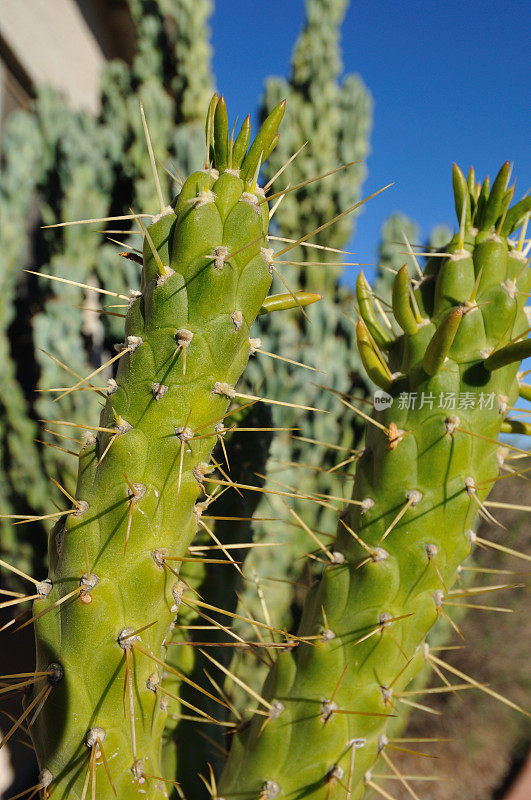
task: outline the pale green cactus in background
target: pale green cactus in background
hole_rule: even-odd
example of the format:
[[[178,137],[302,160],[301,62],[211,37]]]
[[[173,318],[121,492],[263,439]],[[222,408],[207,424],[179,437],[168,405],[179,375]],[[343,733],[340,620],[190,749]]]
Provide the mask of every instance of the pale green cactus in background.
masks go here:
[[[131,68],[121,61],[109,62],[102,74],[102,112],[97,119],[85,112],[73,112],[55,91],[40,88],[32,111],[15,111],[3,129],[2,217],[11,221],[0,230],[2,257],[1,341],[3,346],[0,417],[1,476],[0,514],[32,509],[36,513],[42,512],[50,492],[56,492],[46,475],[55,475],[71,487],[76,474],[70,455],[57,448],[71,449],[67,441],[39,428],[35,419],[85,419],[96,414],[99,401],[93,392],[80,392],[69,396],[60,408],[52,393],[42,392],[36,398],[32,391],[63,386],[71,376],[53,359],[57,359],[79,374],[87,374],[106,360],[120,334],[120,308],[98,316],[98,309],[113,302],[97,292],[23,273],[21,266],[120,294],[138,286],[138,267],[125,258],[121,270],[116,270],[116,245],[97,232],[105,226],[37,229],[41,225],[83,218],[128,215],[130,208],[146,207],[156,200],[139,107],[143,101],[157,158],[171,169],[170,160],[186,174],[201,164],[204,154],[202,119],[212,91],[208,18],[213,5],[207,0],[179,0],[175,2],[131,0],[130,8],[137,31],[137,50]],[[24,567],[42,562],[45,538],[42,531],[19,526],[16,539],[10,524],[1,519],[2,549]],[[131,222],[117,221],[106,227],[127,230]],[[138,235],[126,236],[124,249],[137,243]],[[35,192],[39,192],[39,219],[35,210]],[[165,173],[160,177],[165,188],[171,183]],[[34,442],[35,437],[55,447],[46,447]]]

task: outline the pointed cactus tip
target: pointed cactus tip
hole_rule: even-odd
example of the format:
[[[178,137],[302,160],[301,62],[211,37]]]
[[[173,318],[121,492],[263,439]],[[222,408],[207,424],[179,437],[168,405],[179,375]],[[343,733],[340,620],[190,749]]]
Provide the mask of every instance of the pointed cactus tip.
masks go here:
[[[365,370],[370,379],[380,388],[387,392],[389,391],[392,385],[393,378],[381,352],[371,336],[369,330],[362,318],[361,319],[357,321],[356,330],[356,334],[358,349]]]
[[[410,279],[406,263],[397,272],[394,280],[392,292],[392,306],[394,315],[397,322],[404,332],[409,335],[415,334],[418,329],[418,324],[411,305],[410,292]]]
[[[428,375],[433,376],[439,372],[448,356],[464,314],[466,309],[463,305],[450,312],[436,330],[427,346],[422,365],[424,370]]]
[[[223,95],[217,103],[214,114],[214,167],[221,172],[227,168],[229,154],[228,152],[229,144],[228,121],[226,104]]]
[[[265,299],[259,311],[259,315],[269,314],[276,311],[293,309],[307,306],[319,301],[323,296],[317,293],[302,291],[297,291],[293,293],[284,293],[270,296]]]
[[[386,330],[380,325],[375,312],[372,299],[370,286],[362,270],[361,269],[356,282],[356,297],[358,304],[358,313],[365,323],[377,345],[381,347],[385,347],[390,344],[392,338]]]
[[[510,343],[495,350],[487,357],[483,363],[486,370],[491,371],[504,367],[510,364],[518,364],[524,359],[531,356],[531,337],[520,341]]]
[[[239,169],[248,147],[249,146],[251,130],[251,121],[249,113],[243,121],[239,132],[234,142],[232,156],[232,165],[234,169]]]

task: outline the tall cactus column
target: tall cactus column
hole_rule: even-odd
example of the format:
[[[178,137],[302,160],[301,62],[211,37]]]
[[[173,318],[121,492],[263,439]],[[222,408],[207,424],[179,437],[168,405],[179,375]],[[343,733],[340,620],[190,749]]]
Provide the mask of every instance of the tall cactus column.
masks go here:
[[[236,383],[249,357],[249,331],[262,305],[272,280],[267,245],[268,209],[256,180],[259,167],[277,141],[277,128],[284,111],[283,102],[274,109],[249,149],[250,127],[247,119],[235,141],[229,140],[225,102],[214,96],[207,119],[207,168],[188,177],[173,207],[164,209],[145,230],[141,291],[131,295],[116,379],[110,381],[99,425],[86,426],[91,433],[79,457],[79,477],[73,504],[51,534],[49,543],[50,571],[34,607],[39,682],[26,703],[26,720],[40,709],[31,730],[41,769],[41,786],[52,788],[54,797],[85,798],[89,784],[99,798],[163,797],[168,789],[160,770],[160,746],[168,697],[164,694],[165,640],[173,622],[184,586],[174,576],[195,532],[201,507],[195,504],[209,470],[210,455]]]
[[[467,181],[456,167],[454,171],[454,190],[460,229],[440,255],[429,259],[423,278],[413,293],[405,266],[396,275],[393,293],[393,314],[403,333],[392,342],[385,338],[365,295],[358,330],[358,347],[368,375],[388,394],[385,410],[375,410],[368,426],[365,452],[358,464],[352,502],[342,516],[321,582],[309,593],[298,635],[309,640],[292,652],[280,653],[262,691],[270,711],[267,720],[257,714],[237,736],[219,789],[224,798],[329,798],[334,788],[354,800],[363,796],[366,784],[374,784],[370,771],[380,755],[386,759],[388,717],[396,714],[401,693],[425,661],[437,664],[423,640],[442,612],[459,563],[469,554],[474,538],[472,527],[477,514],[498,474],[498,433],[511,427],[504,419],[519,393],[517,373],[521,358],[531,353],[529,326],[524,307],[531,283],[531,272],[523,250],[524,232],[516,244],[507,239],[531,211],[530,197],[510,207],[514,189],[507,187],[509,166],[505,163],[493,184],[477,184],[472,170]],[[377,342],[390,353],[387,360]]]

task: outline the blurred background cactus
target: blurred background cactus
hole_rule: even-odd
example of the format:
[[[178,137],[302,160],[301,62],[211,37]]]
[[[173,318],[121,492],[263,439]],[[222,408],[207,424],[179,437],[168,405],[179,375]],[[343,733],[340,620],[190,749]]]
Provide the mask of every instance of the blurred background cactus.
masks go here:
[[[152,0],[129,0],[129,10],[136,29],[136,50],[130,66],[118,59],[107,63],[101,75],[101,111],[97,116],[84,110],[73,110],[57,90],[38,86],[31,108],[11,113],[2,129],[2,180],[0,196],[1,217],[11,222],[0,230],[1,270],[0,446],[2,455],[0,477],[0,513],[44,513],[45,505],[56,490],[47,477],[54,474],[66,487],[72,487],[76,463],[68,453],[68,440],[58,441],[38,419],[96,419],[99,406],[95,391],[72,393],[60,407],[53,402],[54,394],[41,390],[64,385],[71,377],[59,362],[80,374],[87,374],[106,360],[121,332],[120,308],[98,313],[113,300],[99,292],[44,279],[23,271],[24,267],[121,294],[137,287],[140,272],[134,262],[125,258],[117,270],[116,245],[108,240],[119,235],[98,233],[105,225],[40,229],[42,225],[78,219],[125,215],[154,206],[155,196],[138,104],[144,105],[155,152],[163,164],[188,173],[203,159],[202,119],[212,93],[208,20],[213,6],[209,0],[177,0],[171,3]],[[23,525],[14,530],[10,522],[2,521],[2,549],[20,568],[42,568],[46,541],[44,527]],[[134,229],[130,237],[119,236],[125,249],[135,245]],[[170,188],[170,178],[164,174],[166,196],[176,194],[176,183]],[[130,223],[118,221],[113,227],[126,230]],[[54,446],[48,447],[34,441],[35,437]]]

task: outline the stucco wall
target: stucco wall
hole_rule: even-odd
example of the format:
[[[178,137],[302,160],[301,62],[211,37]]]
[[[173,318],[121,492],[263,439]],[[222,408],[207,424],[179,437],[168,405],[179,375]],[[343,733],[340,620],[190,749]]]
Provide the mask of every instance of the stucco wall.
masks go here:
[[[98,108],[98,92],[99,72],[105,60],[102,50],[86,21],[75,0],[0,0],[0,35],[3,39],[33,83],[49,83],[60,89],[74,106],[94,111]]]

